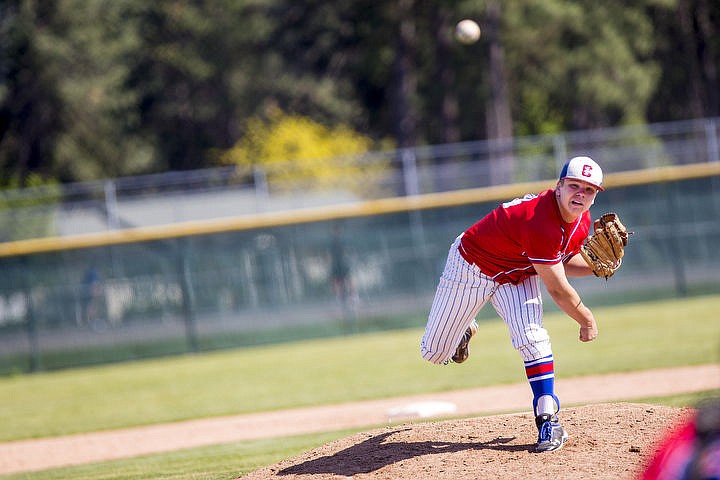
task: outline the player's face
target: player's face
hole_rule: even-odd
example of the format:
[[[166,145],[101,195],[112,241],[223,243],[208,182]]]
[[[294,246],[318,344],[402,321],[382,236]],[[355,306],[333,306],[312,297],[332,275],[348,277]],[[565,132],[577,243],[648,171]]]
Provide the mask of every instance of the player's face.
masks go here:
[[[569,179],[562,179],[558,184],[556,190],[559,206],[564,219],[567,221],[573,221],[576,219],[591,207],[598,191],[596,187],[588,183],[579,180]]]

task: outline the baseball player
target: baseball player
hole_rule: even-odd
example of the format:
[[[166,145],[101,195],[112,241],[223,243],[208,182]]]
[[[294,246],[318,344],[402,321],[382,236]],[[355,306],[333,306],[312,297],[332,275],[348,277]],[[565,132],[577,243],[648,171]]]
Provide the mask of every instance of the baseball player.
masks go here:
[[[492,211],[456,238],[450,249],[444,270],[439,282],[421,344],[422,357],[433,364],[462,363],[469,357],[468,344],[477,331],[476,315],[489,301],[506,324],[514,347],[521,354],[533,395],[532,403],[538,434],[536,452],[559,450],[567,439],[567,434],[559,422],[560,403],[554,392],[554,360],[548,333],[543,326],[543,311],[539,281],[541,280],[557,305],[580,325],[579,340],[587,343],[597,338],[598,330],[594,316],[568,281],[568,277],[593,275],[593,270],[579,253],[592,225],[589,210],[602,186],[603,175],[600,166],[588,156],[573,157],[564,165],[555,188],[507,202]]]

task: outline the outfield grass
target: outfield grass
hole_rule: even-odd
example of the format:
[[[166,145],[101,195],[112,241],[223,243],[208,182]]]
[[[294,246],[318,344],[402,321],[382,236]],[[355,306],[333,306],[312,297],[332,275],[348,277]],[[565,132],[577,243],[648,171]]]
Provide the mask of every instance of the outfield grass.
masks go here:
[[[478,336],[473,341],[472,359],[462,366],[431,366],[418,357],[419,328],[329,339],[47,373],[0,378],[0,426],[0,440],[49,436],[188,419],[392,396],[523,381],[525,376],[518,355],[511,347],[504,325],[499,321],[482,322]],[[720,295],[594,309],[601,333],[597,341],[585,345],[577,341],[577,325],[562,314],[550,314],[545,321],[553,339],[557,373],[560,378],[591,374],[720,362],[720,322],[716,313],[720,304]],[[243,442],[76,467],[6,476],[2,480],[81,479],[230,479],[355,432],[343,431],[278,439]],[[684,395],[670,398],[643,400],[668,405],[694,405],[701,395]]]
[[[198,418],[474,387],[524,381],[524,371],[518,355],[512,348],[504,325],[499,321],[482,322],[478,335],[473,341],[471,359],[461,367],[430,365],[419,357],[420,328],[160,359],[90,368],[0,378],[0,426],[0,441],[76,433]],[[601,373],[720,362],[720,322],[717,313],[720,303],[720,294],[686,299],[594,309],[601,333],[596,341],[585,344],[577,340],[578,330],[575,322],[561,314],[547,315],[546,325],[552,336],[558,378]]]
[[[90,368],[0,378],[0,441],[76,433],[198,418],[447,390],[524,381],[524,372],[517,353],[512,349],[504,324],[499,320],[482,323],[472,346],[473,356],[463,367],[431,365],[420,358],[418,344],[422,329],[411,329],[160,359]],[[558,378],[601,373],[720,362],[720,321],[717,316],[720,294],[686,299],[595,309],[601,335],[595,342],[579,343],[577,323],[562,314],[547,315],[546,325],[552,336]]]
[[[140,457],[72,467],[68,467],[28,473],[0,476],[1,480],[145,480],[149,479],[176,480],[230,480],[266,465],[272,465],[282,460],[355,433],[360,430],[342,430],[328,433],[235,443]]]

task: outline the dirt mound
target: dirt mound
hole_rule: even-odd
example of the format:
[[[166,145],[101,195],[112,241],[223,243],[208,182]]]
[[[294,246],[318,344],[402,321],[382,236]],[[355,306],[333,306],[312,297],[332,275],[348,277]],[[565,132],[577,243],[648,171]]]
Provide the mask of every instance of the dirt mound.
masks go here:
[[[641,404],[613,403],[562,409],[561,421],[571,437],[561,451],[538,454],[533,452],[536,436],[534,422],[530,414],[515,414],[436,422],[403,424],[357,434],[320,447],[270,467],[263,468],[244,476],[242,480],[286,479],[387,479],[449,479],[453,480],[486,478],[501,479],[533,478],[541,472],[543,478],[582,479],[632,479],[652,453],[658,439],[673,425],[690,414],[693,410]]]

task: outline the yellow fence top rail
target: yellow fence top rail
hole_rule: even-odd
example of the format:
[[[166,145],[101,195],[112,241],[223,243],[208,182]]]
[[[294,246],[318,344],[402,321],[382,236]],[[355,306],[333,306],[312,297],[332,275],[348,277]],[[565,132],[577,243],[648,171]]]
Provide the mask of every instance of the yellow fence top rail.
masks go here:
[[[552,187],[556,180],[548,180],[427,194],[379,199],[353,203],[276,212],[271,212],[214,219],[99,232],[68,236],[40,238],[0,243],[0,257],[6,257],[143,242],[255,229],[348,218],[396,213],[406,211],[458,206],[495,200],[499,201]],[[605,175],[604,186],[610,188],[692,179],[720,175],[720,163],[700,163],[614,173]]]

